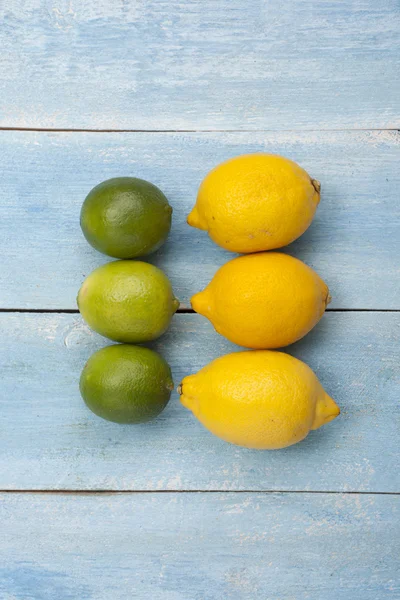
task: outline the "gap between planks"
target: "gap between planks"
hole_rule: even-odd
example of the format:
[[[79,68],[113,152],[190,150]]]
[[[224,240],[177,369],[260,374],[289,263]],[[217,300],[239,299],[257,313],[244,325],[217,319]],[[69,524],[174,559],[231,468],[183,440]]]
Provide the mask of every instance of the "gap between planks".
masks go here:
[[[103,489],[95,490],[67,489],[63,490],[39,489],[8,489],[0,490],[0,494],[47,494],[70,495],[105,495],[128,494],[251,494],[316,494],[357,495],[376,495],[399,496],[400,492],[353,491],[323,490],[287,490],[283,489],[269,490],[245,489],[247,490],[192,490],[170,490],[121,490]]]
[[[323,129],[302,129],[298,130],[288,129],[148,129],[107,129],[53,128],[46,128],[0,127],[0,131],[31,132],[75,133],[157,133],[155,134],[164,133],[168,134],[173,133],[264,133],[273,133],[286,132],[300,133],[323,132],[334,132],[387,131],[400,133],[400,129],[396,127],[394,128],[353,128]]]
[[[53,314],[79,314],[79,309],[45,309],[23,308],[0,308],[0,313],[10,313]],[[388,313],[395,313],[400,312],[400,309],[379,309],[357,308],[328,308],[324,311],[327,313],[331,312],[335,313],[350,312],[365,312]],[[179,308],[175,314],[197,314],[194,310],[190,308]]]

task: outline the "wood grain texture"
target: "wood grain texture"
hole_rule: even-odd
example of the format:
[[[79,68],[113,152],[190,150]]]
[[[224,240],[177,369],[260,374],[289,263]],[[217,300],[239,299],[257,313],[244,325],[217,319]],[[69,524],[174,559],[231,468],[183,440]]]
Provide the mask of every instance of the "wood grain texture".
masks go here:
[[[297,161],[322,183],[322,201],[311,229],[287,250],[314,267],[331,287],[334,309],[399,309],[399,208],[400,106],[399,1],[265,0],[117,0],[15,0],[0,5],[0,128],[143,130],[155,133],[47,133],[0,131],[0,255],[0,309],[73,309],[80,282],[94,268],[108,260],[89,247],[79,229],[79,208],[90,187],[111,176],[134,175],[159,184],[175,209],[170,241],[150,260],[166,271],[184,308],[191,296],[208,282],[219,265],[232,257],[184,223],[202,177],[218,162],[241,153],[259,151],[281,153]],[[288,350],[311,365],[343,411],[340,417],[293,448],[274,452],[255,452],[231,446],[212,436],[180,405],[176,392],[165,412],[155,422],[140,426],[120,426],[103,421],[88,412],[77,391],[80,372],[90,353],[110,342],[89,331],[77,315],[0,313],[0,489],[16,492],[0,494],[0,598],[6,600],[269,600],[390,600],[399,597],[399,496],[374,493],[400,493],[399,370],[400,313],[328,313],[311,335]],[[220,354],[239,349],[216,334],[208,322],[196,314],[176,314],[169,332],[153,345],[171,364],[176,383]],[[21,493],[17,491],[38,490],[148,490],[144,493],[110,494]],[[203,133],[183,133],[178,130],[210,130]],[[298,492],[261,494],[260,490]]]
[[[2,521],[0,588],[2,598],[24,600],[110,600],[125,600],[149,598],[153,600],[375,600],[394,600],[400,592],[398,574],[399,538],[399,496],[376,496],[309,494],[151,494],[80,495],[18,494],[0,495],[0,517]]]
[[[400,125],[398,1],[353,0],[348,2],[320,0],[286,0],[256,0],[249,3],[238,0],[190,0],[124,0],[116,3],[105,0],[29,0],[14,0],[0,6],[0,45],[2,49],[0,80],[0,124],[7,127],[118,129],[288,129],[395,128]]]
[[[92,352],[108,342],[90,332],[77,315],[9,314],[0,316],[0,370],[2,385],[2,408],[0,446],[0,489],[163,490],[283,490],[400,492],[399,462],[400,458],[398,397],[400,313],[327,313],[314,331],[289,350],[314,369],[326,389],[340,405],[343,413],[335,421],[310,434],[302,443],[281,451],[252,451],[227,444],[211,435],[179,402],[175,392],[165,412],[152,423],[138,426],[121,426],[104,421],[93,415],[85,406],[79,395],[78,382],[83,365]],[[175,315],[170,331],[154,345],[170,363],[176,386],[185,375],[195,372],[215,357],[239,349],[215,333],[205,318],[192,314]]]
[[[174,209],[172,232],[168,241],[150,260],[166,271],[183,306],[188,306],[190,297],[208,283],[218,266],[234,256],[216,246],[204,232],[189,227],[184,221],[194,202],[199,184],[208,171],[222,160],[242,153],[263,151],[283,154],[297,161],[322,183],[322,200],[311,228],[287,250],[315,268],[331,288],[333,308],[399,309],[398,257],[400,253],[398,226],[400,219],[399,189],[400,135],[394,132],[247,133],[160,134],[156,133],[129,134],[2,132],[0,149],[1,185],[0,253],[2,257],[0,308],[76,309],[76,294],[86,274],[109,259],[91,248],[82,235],[79,225],[80,207],[86,195],[94,185],[110,177],[127,175],[138,176],[153,182],[165,192]]]

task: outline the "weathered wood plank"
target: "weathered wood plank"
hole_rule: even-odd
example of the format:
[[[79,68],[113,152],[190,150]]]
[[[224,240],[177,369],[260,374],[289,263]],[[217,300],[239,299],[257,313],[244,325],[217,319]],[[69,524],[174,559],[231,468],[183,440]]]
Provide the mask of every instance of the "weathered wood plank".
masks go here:
[[[0,45],[2,49],[0,84],[0,125],[8,127],[123,129],[286,129],[395,128],[399,126],[399,35],[398,22],[399,8],[397,0],[336,2],[321,0],[286,0],[259,0],[248,3],[238,0],[198,0],[189,2],[152,0],[113,2],[106,0],[69,1],[59,0],[16,1],[0,6]]]
[[[328,494],[122,494],[116,495],[0,494],[0,515],[2,522],[0,589],[2,598],[24,600],[52,600],[57,597],[66,600],[125,600],[149,598],[153,600],[336,600],[381,600],[397,598],[400,591],[398,573],[399,539],[399,497]]]
[[[400,491],[398,405],[400,313],[327,313],[314,331],[301,342],[291,348],[293,353],[314,368],[328,392],[335,398],[342,410],[341,417],[313,433],[302,443],[282,451],[268,452],[251,451],[226,444],[208,433],[188,411],[181,406],[175,393],[165,412],[154,422],[139,426],[121,426],[103,421],[90,413],[81,400],[78,389],[79,373],[90,354],[108,342],[99,336],[90,332],[76,315],[4,314],[0,315],[0,370],[2,385],[2,404],[0,450],[0,489],[233,490]],[[239,349],[214,332],[206,320],[197,314],[175,315],[170,331],[154,345],[171,364],[176,386],[183,376],[196,371],[218,355]]]
[[[195,199],[198,185],[209,169],[228,157],[247,152],[262,151],[280,153],[298,161],[322,182],[322,199],[311,229],[287,249],[315,268],[331,287],[334,308],[399,308],[398,259],[400,252],[400,238],[398,234],[400,174],[400,138],[398,133],[380,132],[182,134],[127,134],[2,132],[0,139],[1,190],[0,251],[2,258],[2,281],[0,291],[0,308],[76,308],[75,298],[84,276],[108,259],[89,246],[80,231],[79,214],[84,197],[95,184],[112,176],[133,175],[150,180],[163,189],[174,208],[173,227],[169,241],[151,260],[166,271],[183,306],[189,306],[189,297],[208,283],[217,267],[233,256],[216,246],[205,233],[186,226],[185,219]]]

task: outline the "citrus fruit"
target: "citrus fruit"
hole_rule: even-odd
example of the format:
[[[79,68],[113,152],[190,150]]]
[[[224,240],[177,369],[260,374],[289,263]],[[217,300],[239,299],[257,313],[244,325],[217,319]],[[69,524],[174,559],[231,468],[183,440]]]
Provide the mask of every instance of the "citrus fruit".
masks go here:
[[[79,291],[77,300],[79,309],[83,318],[93,330],[114,341],[130,343],[138,343],[153,340],[164,333],[179,305],[179,301],[174,296],[170,282],[164,273],[155,266],[141,261],[122,260],[108,263],[94,270],[84,281]]]
[[[260,153],[240,156],[229,160],[215,167],[205,178],[200,186],[195,206],[188,217],[188,225],[206,230],[213,241],[220,246],[231,251],[242,253],[249,253],[278,248],[289,244],[301,235],[310,226],[320,199],[320,183],[312,178],[295,162],[277,155]]]
[[[293,343],[308,333],[321,318],[330,299],[328,287],[315,272],[301,261],[286,254],[275,252],[265,252],[238,257],[226,263],[218,270],[209,284],[204,290],[191,298],[191,303],[194,310],[208,318],[218,332],[236,344],[251,348],[277,348]]]
[[[340,410],[332,398],[327,395],[312,370],[303,362],[287,354],[275,351],[262,350],[229,354],[216,359],[197,373],[184,378],[178,389],[181,395],[181,403],[191,411],[207,429],[227,442],[254,449],[277,449],[292,445],[304,439],[311,429],[316,429],[338,416]]]
[[[131,345],[112,345],[95,352],[90,358],[83,369],[80,380],[80,389],[82,397],[89,408],[97,415],[107,420],[119,423],[139,423],[151,420],[161,413],[169,401],[173,384],[170,368],[164,359],[157,353],[147,348]]]
[[[165,241],[170,230],[171,224],[172,209],[167,199],[158,187],[144,180],[131,177],[118,177],[102,182],[91,190],[83,203],[80,220],[83,233],[87,240],[94,248],[107,255],[117,258],[133,258],[149,254],[158,249]]]

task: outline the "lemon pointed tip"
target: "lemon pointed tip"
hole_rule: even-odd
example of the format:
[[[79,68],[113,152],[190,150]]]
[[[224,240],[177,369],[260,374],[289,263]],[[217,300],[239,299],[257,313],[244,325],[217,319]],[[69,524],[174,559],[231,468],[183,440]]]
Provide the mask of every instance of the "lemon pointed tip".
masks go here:
[[[325,393],[317,402],[315,414],[314,421],[312,425],[312,430],[317,429],[338,417],[340,413],[340,408],[336,403],[329,395]]]
[[[207,230],[207,228],[200,216],[196,206],[192,209],[192,210],[187,217],[187,221],[188,225],[192,226],[192,227],[204,230]]]
[[[207,294],[205,290],[195,294],[191,299],[191,305],[193,309],[196,312],[200,314],[205,315],[209,312],[210,308],[209,309]]]
[[[196,207],[194,207],[187,217],[187,222],[190,226],[194,227],[198,227],[198,215]]]

